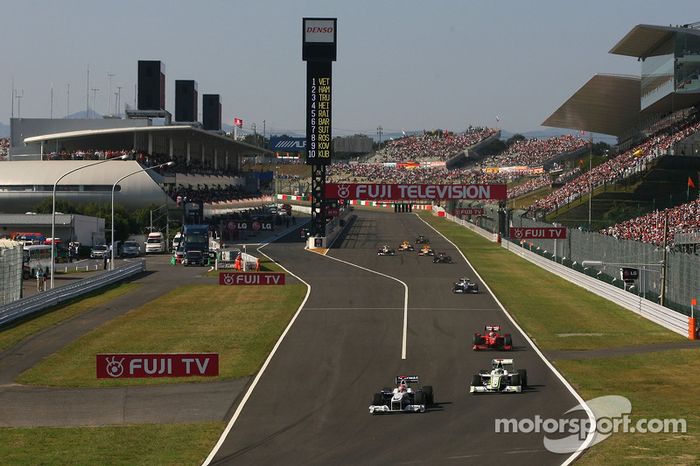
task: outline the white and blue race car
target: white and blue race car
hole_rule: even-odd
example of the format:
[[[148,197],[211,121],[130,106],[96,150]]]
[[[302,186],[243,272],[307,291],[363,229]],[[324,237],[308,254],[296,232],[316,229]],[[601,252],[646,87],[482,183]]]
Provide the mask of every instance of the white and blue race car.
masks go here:
[[[397,412],[409,413],[410,412],[425,412],[428,407],[433,404],[433,393],[432,386],[427,385],[420,388],[413,389],[410,384],[419,384],[419,377],[414,375],[396,377],[396,389],[385,388],[374,394],[372,403],[369,407],[369,413],[373,414]]]

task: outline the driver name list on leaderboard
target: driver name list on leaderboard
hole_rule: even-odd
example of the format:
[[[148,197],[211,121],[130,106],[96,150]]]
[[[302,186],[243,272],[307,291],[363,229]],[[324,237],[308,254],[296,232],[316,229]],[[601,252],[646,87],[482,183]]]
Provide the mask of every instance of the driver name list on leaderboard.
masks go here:
[[[319,77],[312,80],[311,129],[311,145],[310,149],[311,153],[316,152],[316,158],[330,160],[330,127],[331,120],[330,116],[331,108],[331,77]]]

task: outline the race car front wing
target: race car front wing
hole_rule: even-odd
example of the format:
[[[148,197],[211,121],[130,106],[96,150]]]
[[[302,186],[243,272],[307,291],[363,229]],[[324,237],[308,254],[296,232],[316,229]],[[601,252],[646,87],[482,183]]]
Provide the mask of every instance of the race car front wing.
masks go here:
[[[426,405],[422,404],[407,404],[402,408],[395,406],[393,407],[389,405],[369,405],[369,413],[374,414],[396,412],[418,412],[422,413],[426,411]]]

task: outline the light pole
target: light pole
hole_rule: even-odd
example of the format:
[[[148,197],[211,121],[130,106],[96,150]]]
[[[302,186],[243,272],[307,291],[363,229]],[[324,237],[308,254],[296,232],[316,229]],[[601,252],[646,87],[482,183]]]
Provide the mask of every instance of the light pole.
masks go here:
[[[50,279],[50,288],[53,290],[54,286],[55,244],[55,225],[56,203],[56,192],[57,184],[64,178],[70,174],[82,169],[90,167],[115,160],[125,160],[129,157],[126,155],[121,157],[103,160],[78,167],[67,172],[57,179],[53,186],[52,195],[52,215],[51,238],[51,256]]]
[[[139,173],[163,167],[175,165],[173,161],[171,161],[166,163],[138,170],[130,173],[121,177],[113,184],[111,194],[111,248],[110,270],[113,270],[115,257],[114,244],[114,195],[117,184],[126,178]]]

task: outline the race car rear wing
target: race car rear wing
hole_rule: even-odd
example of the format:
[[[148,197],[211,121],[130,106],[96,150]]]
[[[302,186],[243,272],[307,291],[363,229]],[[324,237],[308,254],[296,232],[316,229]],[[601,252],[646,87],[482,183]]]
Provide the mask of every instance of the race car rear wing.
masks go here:
[[[488,325],[486,326],[485,327],[485,331],[488,332],[493,331],[500,332],[501,328],[501,326],[499,325]]]
[[[497,365],[499,363],[502,365],[513,365],[513,359],[493,359],[492,362],[493,365]]]
[[[397,385],[403,382],[408,383],[419,383],[419,376],[415,375],[409,375],[407,376],[396,376],[396,383]]]

